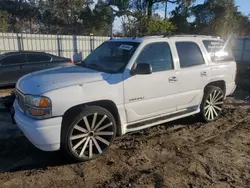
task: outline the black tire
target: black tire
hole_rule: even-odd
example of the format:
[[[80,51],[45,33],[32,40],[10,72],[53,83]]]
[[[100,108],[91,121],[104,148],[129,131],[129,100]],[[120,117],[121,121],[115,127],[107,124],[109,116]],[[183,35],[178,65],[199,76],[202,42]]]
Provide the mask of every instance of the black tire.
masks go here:
[[[214,121],[219,118],[222,112],[225,95],[224,91],[220,88],[215,86],[209,86],[205,89],[204,94],[200,107],[200,114],[201,120],[205,122],[209,122]],[[215,98],[213,101],[213,97]],[[212,101],[211,99],[212,97]]]
[[[80,109],[79,108],[79,113],[75,113],[67,122],[68,123],[63,124],[61,138],[61,147],[62,151],[66,153],[69,156],[76,161],[86,161],[94,159],[103,154],[108,150],[110,146],[113,142],[115,138],[116,132],[116,124],[115,120],[113,116],[109,111],[104,108],[97,106],[90,106]],[[92,128],[92,123],[96,125]],[[78,137],[81,135],[86,135],[82,137]],[[98,125],[102,120],[102,122],[98,127]],[[86,118],[88,123],[86,125]],[[106,129],[105,127],[108,125],[109,125]],[[110,135],[104,135],[105,133]],[[103,130],[98,130],[104,128]],[[89,147],[92,146],[92,149]],[[102,133],[103,135],[99,135]]]

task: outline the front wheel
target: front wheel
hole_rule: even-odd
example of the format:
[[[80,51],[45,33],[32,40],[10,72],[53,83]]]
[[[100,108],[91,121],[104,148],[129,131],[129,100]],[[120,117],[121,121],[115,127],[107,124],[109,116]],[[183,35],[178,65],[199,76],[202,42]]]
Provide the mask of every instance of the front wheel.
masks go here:
[[[72,117],[71,124],[63,126],[62,141],[62,146],[65,151],[73,158],[78,161],[84,161],[93,159],[99,156],[108,150],[115,137],[116,133],[116,123],[114,118],[110,112],[102,107],[93,106],[91,107],[87,107],[81,110],[77,116]]]
[[[210,86],[206,88],[205,91],[202,102],[200,106],[202,120],[203,120],[206,122],[210,122],[215,120],[219,118],[222,112],[224,100],[224,96],[225,96],[224,92],[221,88],[214,86]]]

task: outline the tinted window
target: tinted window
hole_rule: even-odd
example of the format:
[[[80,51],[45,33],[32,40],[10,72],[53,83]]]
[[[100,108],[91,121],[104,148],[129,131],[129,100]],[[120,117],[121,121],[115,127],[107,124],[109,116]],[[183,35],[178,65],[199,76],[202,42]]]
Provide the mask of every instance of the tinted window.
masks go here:
[[[165,42],[161,42],[157,43],[153,43],[146,46],[143,50],[139,56],[136,61],[136,63],[147,63],[151,65],[152,67],[153,72],[173,69],[173,64],[171,52],[169,45]]]
[[[211,57],[211,60],[214,61],[233,61],[234,59],[233,52],[232,54],[230,43],[227,44],[226,45],[224,41],[216,40],[204,40],[203,43],[205,46],[207,51]],[[239,45],[238,47],[240,47]]]
[[[177,42],[176,45],[179,58],[180,62],[180,67],[188,67],[193,66],[200,65],[205,63],[201,52],[200,49],[196,43],[192,42]]]
[[[51,59],[51,57],[47,55],[35,54],[27,54],[27,62],[41,62],[50,61]]]
[[[20,54],[18,55],[14,55],[8,56],[4,58],[1,60],[0,59],[0,64],[3,65],[19,64],[21,64],[25,63],[25,56],[24,54]]]

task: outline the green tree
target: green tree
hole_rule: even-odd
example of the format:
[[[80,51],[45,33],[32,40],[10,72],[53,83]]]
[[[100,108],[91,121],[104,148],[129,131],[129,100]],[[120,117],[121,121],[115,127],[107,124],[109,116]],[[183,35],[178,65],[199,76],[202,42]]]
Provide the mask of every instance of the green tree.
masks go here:
[[[190,8],[188,7],[178,6],[171,12],[172,16],[169,20],[175,25],[176,29],[175,28],[175,33],[182,34],[182,33],[187,34],[192,33],[192,24],[188,22],[188,18],[189,18],[191,13],[190,12]]]
[[[183,6],[190,6],[192,2],[196,1],[194,0],[145,0],[145,1],[147,4],[147,14],[149,18],[152,16],[153,12],[153,6],[158,3],[167,3],[165,4],[169,3]]]
[[[116,17],[120,17],[125,15],[129,15],[131,13],[130,10],[131,4],[130,0],[105,0],[106,6],[108,6],[110,9],[111,16],[110,29],[110,37],[113,37],[113,25],[115,18]]]
[[[240,35],[246,33],[249,28],[249,19],[237,10],[234,0],[206,0],[204,4],[199,5],[195,6],[192,8],[192,12],[195,17],[194,26],[195,24],[195,32],[203,34],[216,35],[227,37],[233,35]]]
[[[87,34],[91,33],[92,32],[96,35],[106,35],[106,37],[109,33],[111,20],[111,11],[109,7],[101,0],[99,0],[93,9],[92,9],[88,6],[81,10],[80,17],[83,31]]]
[[[155,35],[163,35],[173,33],[171,32],[175,30],[175,26],[171,22],[160,17],[159,15],[155,14],[149,19],[147,15],[141,15],[140,19],[136,20],[138,19],[129,20],[129,22],[124,22],[122,25],[123,32],[125,36],[133,36],[138,35],[136,36]]]
[[[0,32],[8,32],[8,17],[7,13],[1,10],[0,11]]]

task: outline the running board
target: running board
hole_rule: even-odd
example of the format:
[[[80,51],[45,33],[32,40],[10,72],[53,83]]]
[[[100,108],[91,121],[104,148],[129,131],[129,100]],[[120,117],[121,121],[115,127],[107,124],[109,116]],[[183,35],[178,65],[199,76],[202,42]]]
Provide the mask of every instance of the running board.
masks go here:
[[[193,109],[189,109],[175,113],[167,114],[169,115],[162,116],[152,119],[136,123],[131,124],[127,124],[126,127],[126,133],[140,130],[144,129],[157,125],[161,124],[175,120],[190,116],[196,114],[200,112],[200,110],[199,108],[194,110]]]

